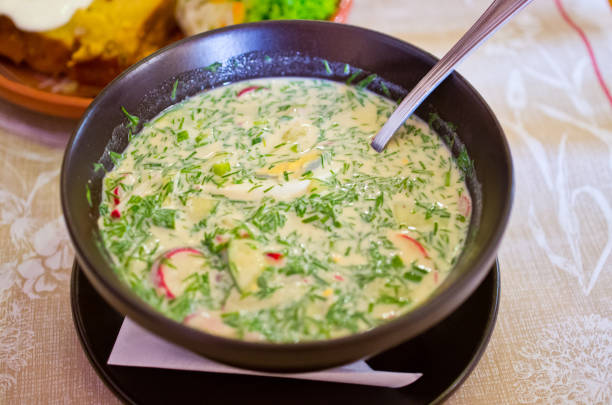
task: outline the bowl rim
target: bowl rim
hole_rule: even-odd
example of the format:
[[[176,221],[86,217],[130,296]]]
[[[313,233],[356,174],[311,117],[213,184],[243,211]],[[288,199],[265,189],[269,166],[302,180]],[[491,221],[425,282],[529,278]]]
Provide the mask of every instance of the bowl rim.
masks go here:
[[[266,21],[230,26],[206,32],[180,40],[159,50],[140,61],[117,76],[94,100],[83,115],[67,144],[61,171],[61,197],[62,207],[69,234],[75,248],[76,256],[86,275],[100,294],[108,301],[113,301],[113,306],[125,313],[129,311],[139,313],[140,318],[133,320],[149,329],[155,329],[154,333],[167,336],[156,331],[161,324],[165,327],[173,327],[176,331],[173,335],[182,335],[191,340],[205,338],[211,343],[229,344],[236,348],[247,350],[273,350],[279,352],[307,352],[321,348],[340,347],[350,344],[369,341],[383,335],[392,334],[395,330],[407,328],[432,318],[436,320],[420,331],[433,326],[451,312],[448,308],[460,305],[485,278],[496,257],[496,252],[509,220],[514,194],[514,171],[510,149],[505,133],[492,110],[480,94],[463,76],[456,72],[452,74],[458,79],[458,83],[471,93],[492,121],[500,135],[499,139],[505,156],[508,170],[505,180],[509,186],[503,206],[503,210],[499,213],[499,224],[486,246],[473,262],[472,269],[459,276],[448,288],[427,300],[423,304],[393,320],[368,330],[336,338],[292,343],[255,342],[223,337],[191,328],[169,318],[134,295],[124,294],[121,290],[130,291],[116,277],[109,265],[109,274],[99,271],[87,256],[78,236],[75,232],[75,220],[70,212],[68,203],[69,185],[69,174],[66,169],[74,158],[71,149],[77,138],[82,133],[95,109],[108,92],[120,81],[142,65],[151,63],[162,55],[186,43],[204,40],[208,37],[229,31],[277,25],[298,27],[303,23],[313,28],[332,25],[344,30],[364,33],[380,41],[387,42],[420,55],[433,66],[438,59],[430,53],[400,39],[369,29],[356,26],[325,21],[296,20],[286,21]]]

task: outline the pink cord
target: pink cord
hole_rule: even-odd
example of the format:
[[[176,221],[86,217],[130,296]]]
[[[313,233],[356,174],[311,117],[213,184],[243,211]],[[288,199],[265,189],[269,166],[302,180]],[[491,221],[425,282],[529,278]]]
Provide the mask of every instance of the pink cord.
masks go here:
[[[602,75],[595,55],[592,47],[589,40],[584,32],[571,18],[567,13],[563,5],[561,0],[554,0],[557,7],[562,17],[566,22],[569,25],[576,31],[581,38],[587,49],[596,77],[610,104],[612,107],[612,95]]]

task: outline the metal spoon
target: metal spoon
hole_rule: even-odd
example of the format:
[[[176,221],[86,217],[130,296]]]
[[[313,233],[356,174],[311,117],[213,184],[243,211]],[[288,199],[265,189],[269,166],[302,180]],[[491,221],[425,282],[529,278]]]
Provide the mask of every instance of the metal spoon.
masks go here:
[[[470,52],[477,47],[499,28],[505,24],[511,17],[533,0],[495,0],[476,22],[460,39],[419,82],[404,99],[372,141],[371,145],[376,151],[381,152],[394,134],[425,99],[454,69],[457,64]]]

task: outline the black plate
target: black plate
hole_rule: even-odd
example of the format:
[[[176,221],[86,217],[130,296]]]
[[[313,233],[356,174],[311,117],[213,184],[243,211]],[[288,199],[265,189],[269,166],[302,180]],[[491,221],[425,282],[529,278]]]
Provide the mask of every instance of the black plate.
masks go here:
[[[511,155],[503,131],[489,107],[475,90],[460,75],[453,73],[428,98],[416,114],[425,119],[439,117],[432,125],[449,145],[456,158],[466,151],[474,162],[474,170],[469,170],[466,179],[473,203],[469,230],[463,250],[449,275],[424,303],[414,310],[368,331],[328,340],[284,344],[227,339],[190,328],[167,317],[149,305],[117,277],[101,239],[98,224],[104,170],[96,170],[92,162],[100,161],[108,171],[113,165],[109,151],[123,152],[133,130],[120,106],[140,118],[139,125],[151,119],[166,107],[203,90],[230,82],[258,77],[299,76],[324,78],[343,82],[366,83],[377,77],[366,87],[396,99],[415,85],[437,61],[433,56],[400,40],[362,28],[322,22],[302,21],[271,21],[229,27],[204,33],[171,45],[127,70],[101,92],[83,117],[66,150],[62,171],[61,191],[63,211],[79,264],[91,283],[113,308],[130,316],[137,323],[167,340],[218,361],[235,366],[277,372],[307,371],[331,367],[374,355],[416,336],[437,323],[459,307],[483,281],[492,265],[509,216],[513,192]],[[455,123],[456,132],[440,120]]]
[[[302,403],[306,404],[335,403],[367,404],[378,403],[390,404],[395,403],[409,404],[438,403],[449,397],[466,379],[478,362],[487,345],[495,324],[498,310],[500,287],[499,266],[497,260],[485,280],[467,300],[447,318],[424,333],[367,361],[372,368],[392,371],[423,372],[423,377],[410,386],[400,389],[381,388],[356,385],[249,376],[230,375],[148,368],[109,366],[107,362],[124,317],[111,308],[94,289],[75,261],[71,282],[71,302],[73,318],[82,346],[95,370],[108,387],[122,400],[128,403],[151,404],[196,402],[201,403]]]

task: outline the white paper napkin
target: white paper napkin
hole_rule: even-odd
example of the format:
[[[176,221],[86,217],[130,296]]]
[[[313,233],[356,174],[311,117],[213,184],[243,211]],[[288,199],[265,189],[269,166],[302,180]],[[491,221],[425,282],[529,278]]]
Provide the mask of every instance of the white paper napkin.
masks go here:
[[[389,372],[373,370],[363,360],[341,367],[315,372],[291,374],[281,374],[267,373],[241,369],[228,366],[214,362],[164,340],[142,328],[129,319],[125,318],[108,361],[109,365],[160,368],[207,372],[254,375],[323,381],[357,384],[395,388],[406,386],[418,380],[423,374],[417,373]]]

